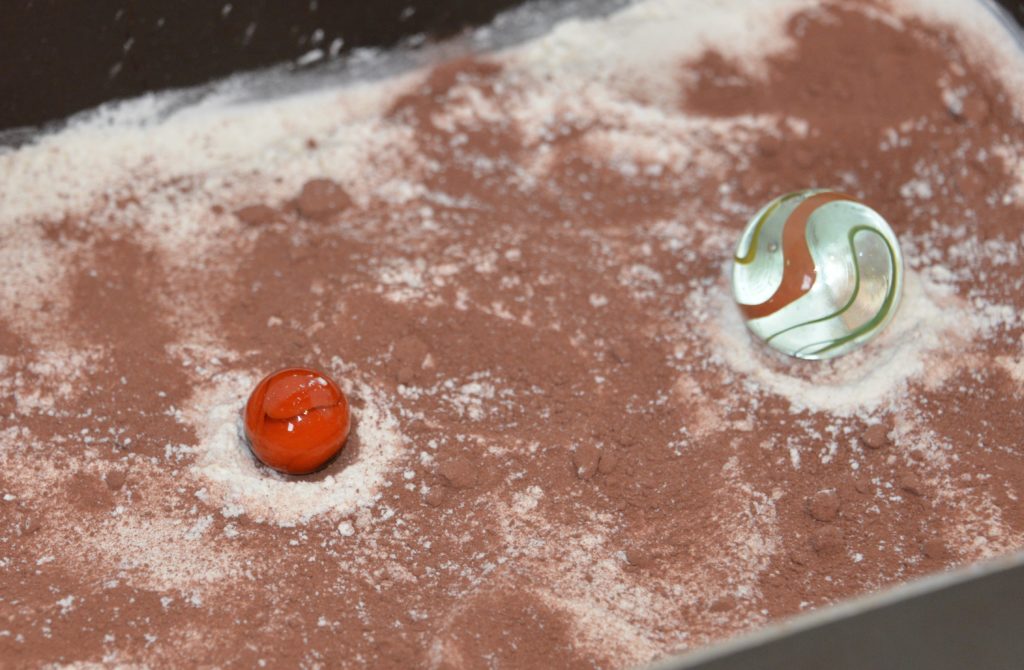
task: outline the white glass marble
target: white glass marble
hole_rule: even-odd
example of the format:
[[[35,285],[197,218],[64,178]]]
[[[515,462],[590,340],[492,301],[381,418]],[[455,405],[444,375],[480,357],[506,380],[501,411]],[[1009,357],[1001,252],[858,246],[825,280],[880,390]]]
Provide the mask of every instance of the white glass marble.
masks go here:
[[[829,190],[806,190],[778,197],[755,214],[741,236],[732,265],[732,292],[750,330],[769,345],[789,355],[806,359],[828,359],[858,348],[879,334],[894,316],[901,297],[903,263],[898,241],[886,221],[874,210],[849,196]]]

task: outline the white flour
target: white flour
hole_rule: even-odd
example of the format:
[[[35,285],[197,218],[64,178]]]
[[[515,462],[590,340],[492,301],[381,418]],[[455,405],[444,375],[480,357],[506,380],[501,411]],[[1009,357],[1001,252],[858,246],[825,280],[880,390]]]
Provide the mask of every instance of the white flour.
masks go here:
[[[922,377],[927,372],[935,381],[956,370],[955,361],[948,361],[950,342],[957,339],[968,340],[982,328],[981,319],[946,285],[938,284],[917,273],[907,272],[903,297],[896,318],[879,337],[869,345],[829,363],[801,361],[778,356],[760,346],[747,331],[727,289],[718,284],[712,292],[692,294],[696,313],[702,315],[716,360],[720,360],[747,379],[753,390],[765,391],[786,397],[796,408],[828,411],[834,414],[869,413],[886,403],[896,403],[908,380]]]

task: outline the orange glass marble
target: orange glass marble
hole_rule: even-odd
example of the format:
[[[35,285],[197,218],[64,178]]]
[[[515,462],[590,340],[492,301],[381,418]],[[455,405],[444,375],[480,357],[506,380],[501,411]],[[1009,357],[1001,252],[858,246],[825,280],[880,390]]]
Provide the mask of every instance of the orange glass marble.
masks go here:
[[[311,473],[319,469],[341,450],[348,436],[350,428],[350,413],[347,398],[335,382],[322,373],[307,368],[286,368],[269,375],[259,382],[248,399],[244,414],[245,434],[252,452],[264,464],[283,473],[295,475]]]

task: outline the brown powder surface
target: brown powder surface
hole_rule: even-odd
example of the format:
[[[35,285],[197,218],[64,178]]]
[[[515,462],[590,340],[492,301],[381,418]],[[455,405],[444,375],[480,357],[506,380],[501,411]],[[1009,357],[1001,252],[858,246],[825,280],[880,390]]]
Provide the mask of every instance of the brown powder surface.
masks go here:
[[[244,199],[214,203],[210,216],[228,231],[214,244],[173,255],[146,231],[147,203],[204,198],[200,175],[107,197],[92,209],[34,223],[66,264],[37,323],[0,314],[2,442],[0,529],[0,658],[5,668],[80,661],[153,665],[443,668],[624,667],[723,638],[799,612],[1024,545],[1024,362],[1020,321],[1003,320],[982,338],[947,340],[952,369],[937,383],[917,377],[891,402],[847,416],[806,407],[748,384],[718,356],[693,297],[727,290],[721,271],[747,217],[776,193],[799,187],[842,187],[878,207],[907,245],[911,269],[943,264],[963,301],[1024,308],[1020,264],[995,262],[985,250],[1021,246],[1024,210],[1011,169],[1022,123],[1001,86],[946,28],[910,21],[899,27],[843,3],[793,16],[786,26],[794,46],[766,58],[757,73],[713,50],[678,66],[677,103],[659,114],[727,120],[757,114],[778,122],[742,128],[743,142],[721,142],[721,163],[640,164],[627,171],[603,139],[629,120],[555,109],[541,137],[505,110],[531,91],[498,60],[463,59],[438,66],[393,100],[385,123],[411,138],[387,156],[423,189],[402,202],[360,191],[333,174],[308,183],[288,202],[266,201],[255,187]],[[277,525],[226,504],[196,470],[204,442],[182,412],[203,388],[233,370],[264,372],[303,363],[370,380],[396,419],[403,447],[371,506]],[[311,481],[326,483],[375,449],[357,428],[374,397],[353,391],[354,437],[341,456]],[[819,369],[774,358],[751,343],[751,356],[797,376]],[[703,222],[680,243],[664,221]],[[900,188],[924,178],[931,184],[927,198]],[[948,89],[961,90],[963,106],[949,104]],[[542,155],[542,179],[525,179]]]

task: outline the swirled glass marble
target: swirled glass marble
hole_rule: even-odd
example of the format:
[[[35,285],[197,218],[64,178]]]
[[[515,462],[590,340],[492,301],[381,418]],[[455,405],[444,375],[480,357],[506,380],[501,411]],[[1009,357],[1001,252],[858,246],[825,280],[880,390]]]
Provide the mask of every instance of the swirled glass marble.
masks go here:
[[[778,197],[757,212],[745,229],[738,244],[732,268],[732,293],[751,331],[775,349],[802,359],[827,359],[847,353],[878,335],[893,317],[901,296],[903,262],[897,239],[886,221],[878,213],[850,196],[827,190],[805,190]]]

